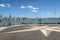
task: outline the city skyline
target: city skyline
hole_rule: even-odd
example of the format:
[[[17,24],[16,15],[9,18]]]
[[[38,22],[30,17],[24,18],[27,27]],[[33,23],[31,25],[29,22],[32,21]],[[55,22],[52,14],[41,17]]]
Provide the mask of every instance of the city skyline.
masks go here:
[[[39,17],[38,18],[44,17],[43,18],[56,17],[60,17],[60,7],[59,9],[60,5],[60,0],[0,0],[0,14],[7,17],[11,14],[13,17],[24,17],[35,18]]]

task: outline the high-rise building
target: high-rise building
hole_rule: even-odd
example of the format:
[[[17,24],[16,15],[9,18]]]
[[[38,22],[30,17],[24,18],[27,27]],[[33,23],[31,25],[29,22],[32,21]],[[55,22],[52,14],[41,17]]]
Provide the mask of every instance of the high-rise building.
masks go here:
[[[11,20],[12,16],[10,14],[9,16],[9,20]]]

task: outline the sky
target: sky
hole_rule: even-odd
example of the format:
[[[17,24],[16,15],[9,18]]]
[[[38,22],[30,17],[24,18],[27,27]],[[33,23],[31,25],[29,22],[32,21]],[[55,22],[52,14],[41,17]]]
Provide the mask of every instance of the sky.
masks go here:
[[[0,0],[0,15],[2,15],[8,17],[10,15],[12,15],[12,17],[22,17],[35,18],[49,18],[56,17],[60,17],[60,0]]]

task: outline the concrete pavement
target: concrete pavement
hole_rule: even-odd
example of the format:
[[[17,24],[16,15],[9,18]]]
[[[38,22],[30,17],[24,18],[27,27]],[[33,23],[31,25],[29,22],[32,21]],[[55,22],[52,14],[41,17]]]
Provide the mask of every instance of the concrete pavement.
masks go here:
[[[49,26],[51,25],[47,26],[43,25],[44,26],[40,26],[36,25],[38,26],[34,25],[36,26],[32,25],[30,27],[30,25],[26,27],[26,25],[24,26],[17,26],[11,27],[4,29],[1,31],[0,32],[0,39],[3,40],[60,40],[60,26],[55,26],[55,25],[51,27]],[[42,31],[40,31],[41,29],[46,30],[48,30],[52,31],[46,38],[46,36],[48,32],[46,31],[47,32],[43,31],[43,32],[42,34]],[[45,33],[45,35],[43,34],[44,33]],[[56,30],[57,30],[57,31],[56,32]],[[26,32],[23,32],[24,31]]]

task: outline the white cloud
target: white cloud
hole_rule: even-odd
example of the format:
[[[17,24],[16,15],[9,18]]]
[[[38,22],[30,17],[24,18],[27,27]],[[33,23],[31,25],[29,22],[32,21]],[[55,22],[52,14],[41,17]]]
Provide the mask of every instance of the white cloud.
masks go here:
[[[0,4],[0,7],[6,7],[6,5],[4,4]]]
[[[38,9],[40,8],[36,8],[30,5],[28,6],[20,6],[20,8],[24,9],[22,8],[26,8],[31,9],[32,12],[38,12]]]
[[[35,8],[30,5],[26,7],[28,7],[28,8],[32,9]]]
[[[27,7],[33,10],[36,10],[40,8],[36,8],[30,5],[28,6]]]
[[[0,7],[10,7],[12,5],[8,4],[0,4]]]
[[[32,9],[38,10],[40,8],[34,8]]]
[[[32,12],[39,12],[36,10],[32,10]]]
[[[27,7],[33,11],[31,12],[38,12],[38,9],[40,8],[36,8],[30,5],[28,6]]]
[[[27,7],[24,6],[19,7],[22,8],[22,9]]]
[[[6,4],[6,6],[11,7],[11,4]]]

